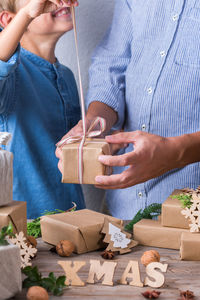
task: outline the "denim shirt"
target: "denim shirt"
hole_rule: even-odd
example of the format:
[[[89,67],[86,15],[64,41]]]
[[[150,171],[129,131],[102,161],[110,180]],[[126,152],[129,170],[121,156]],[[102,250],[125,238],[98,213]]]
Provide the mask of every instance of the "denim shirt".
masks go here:
[[[114,125],[119,128],[124,127],[125,131],[141,130],[150,133],[166,137],[170,137],[200,131],[200,0],[117,0],[112,24],[103,40],[94,53],[90,70],[90,81],[88,97],[88,106],[93,100],[102,102],[113,108],[118,114],[118,124]],[[108,205],[112,215],[126,219],[132,218],[138,210],[154,202],[161,203],[167,198],[174,189],[186,187],[197,187],[200,183],[200,163],[195,163],[181,169],[173,170],[159,177],[123,190],[108,191],[107,196]],[[120,167],[114,170],[115,174],[121,172],[125,169]],[[124,152],[132,151],[134,147],[130,145]]]
[[[34,54],[18,46],[17,50],[8,62],[0,61],[0,131],[7,131],[13,134],[12,142],[8,145],[7,150],[12,151],[14,155],[14,172],[13,195],[14,200],[23,201],[27,201],[28,214],[28,218],[34,218],[40,216],[46,210],[52,210],[59,209],[66,210],[73,206],[72,201],[76,203],[79,209],[85,208],[81,187],[80,185],[66,184],[61,184],[61,175],[57,167],[58,160],[55,156],[55,144],[61,139],[63,135],[75,125],[80,118],[79,98],[73,73],[66,67],[57,62],[53,64]]]

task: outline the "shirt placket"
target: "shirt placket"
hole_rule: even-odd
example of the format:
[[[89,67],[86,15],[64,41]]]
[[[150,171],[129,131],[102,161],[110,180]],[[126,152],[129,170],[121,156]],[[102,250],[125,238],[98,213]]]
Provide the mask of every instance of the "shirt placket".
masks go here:
[[[151,110],[152,109],[153,99],[159,78],[161,74],[163,68],[168,56],[169,51],[175,37],[179,22],[184,6],[185,0],[174,0],[174,6],[169,17],[169,21],[166,33],[166,37],[161,44],[156,58],[152,65],[153,67],[147,82],[145,86],[144,92],[144,96],[142,102],[142,110],[140,114],[139,124],[138,125],[140,130],[147,132],[151,131],[150,130]],[[137,186],[136,194],[138,201],[139,199],[146,204],[144,206],[148,206],[148,191],[146,190],[145,183],[144,183]]]

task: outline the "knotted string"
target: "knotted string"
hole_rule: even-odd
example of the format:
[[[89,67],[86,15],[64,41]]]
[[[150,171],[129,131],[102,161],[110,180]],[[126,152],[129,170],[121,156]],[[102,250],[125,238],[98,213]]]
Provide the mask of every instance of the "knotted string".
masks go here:
[[[103,131],[105,131],[106,126],[106,122],[103,118],[97,117],[92,123],[88,130],[86,128],[86,123],[85,104],[83,90],[82,80],[81,76],[80,63],[78,47],[77,32],[76,22],[75,17],[75,9],[72,5],[71,10],[72,18],[74,30],[74,34],[76,51],[77,64],[78,68],[78,72],[80,91],[80,102],[82,119],[83,129],[83,134],[80,136],[71,136],[67,138],[60,141],[56,146],[61,147],[67,144],[75,143],[80,141],[80,144],[78,150],[78,171],[79,183],[82,184],[83,182],[83,149],[86,138],[87,136],[88,138],[95,137],[101,135]],[[99,130],[95,130],[95,129],[98,125],[99,126]]]

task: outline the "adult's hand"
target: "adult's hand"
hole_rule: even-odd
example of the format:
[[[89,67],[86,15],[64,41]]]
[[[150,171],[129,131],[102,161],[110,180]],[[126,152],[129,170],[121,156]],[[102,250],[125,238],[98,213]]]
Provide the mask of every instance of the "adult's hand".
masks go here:
[[[120,174],[116,174],[108,176],[96,176],[97,187],[105,189],[123,189],[146,181],[159,176],[174,168],[180,167],[180,153],[176,142],[176,138],[165,138],[160,136],[147,133],[140,131],[133,132],[126,132],[106,137],[107,142],[114,144],[132,143],[134,147],[133,151],[125,154],[116,156],[104,155],[99,157],[99,161],[108,166],[128,166],[130,167]]]

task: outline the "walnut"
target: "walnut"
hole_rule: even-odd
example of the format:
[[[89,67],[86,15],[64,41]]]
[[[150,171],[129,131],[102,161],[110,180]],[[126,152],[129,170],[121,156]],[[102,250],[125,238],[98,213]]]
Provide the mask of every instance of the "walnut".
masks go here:
[[[38,286],[33,286],[29,288],[26,296],[27,298],[27,300],[48,300],[49,298],[47,291],[42,287]]]
[[[161,292],[155,290],[151,291],[152,290],[147,290],[146,292],[142,293],[143,296],[148,299],[154,299],[159,298],[159,294],[160,296]]]
[[[110,250],[106,250],[101,253],[102,258],[106,259],[111,260],[115,257],[115,252],[114,252]]]
[[[141,258],[141,263],[146,266],[150,263],[153,262],[158,262],[160,261],[160,257],[159,253],[155,250],[151,250],[144,252],[144,253]]]
[[[57,245],[56,247],[56,251],[59,256],[66,257],[70,256],[72,253],[73,251],[74,253],[75,248],[74,244],[70,241],[66,240],[61,240]]]

